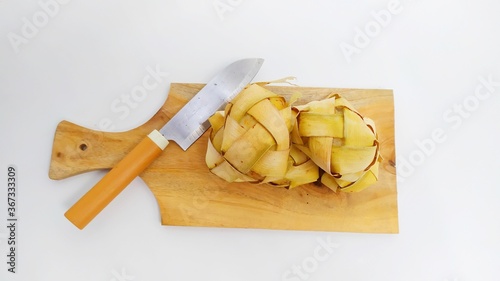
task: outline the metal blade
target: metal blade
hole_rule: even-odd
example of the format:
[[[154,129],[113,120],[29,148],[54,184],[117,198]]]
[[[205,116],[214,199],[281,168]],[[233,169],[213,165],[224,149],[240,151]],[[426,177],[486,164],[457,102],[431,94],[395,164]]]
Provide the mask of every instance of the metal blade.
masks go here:
[[[211,116],[217,111],[223,109],[227,103],[235,97],[246,85],[250,83],[257,73],[265,60],[258,58],[239,60],[229,65],[210,81],[164,126],[159,131],[169,140],[173,140],[184,150],[190,147],[210,126],[208,119]]]

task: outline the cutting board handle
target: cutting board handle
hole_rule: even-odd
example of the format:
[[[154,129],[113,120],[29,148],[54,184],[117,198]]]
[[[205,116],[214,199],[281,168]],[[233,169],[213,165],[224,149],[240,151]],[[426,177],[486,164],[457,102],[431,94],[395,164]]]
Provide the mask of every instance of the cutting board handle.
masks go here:
[[[202,88],[205,84],[184,84],[172,83],[165,103],[156,113],[152,118],[142,125],[134,129],[123,132],[105,132],[89,129],[67,121],[61,121],[58,125],[55,132],[50,165],[49,172],[49,178],[58,180],[86,172],[101,169],[108,169],[113,167],[145,137],[152,131],[156,129],[160,129],[190,98]]]
[[[92,130],[67,121],[61,121],[58,125],[55,133],[50,165],[49,174],[50,178],[56,180],[62,179],[82,173],[94,170],[111,168],[133,148],[141,140],[141,136],[147,135],[147,130],[137,128],[127,132],[121,132],[115,133]]]

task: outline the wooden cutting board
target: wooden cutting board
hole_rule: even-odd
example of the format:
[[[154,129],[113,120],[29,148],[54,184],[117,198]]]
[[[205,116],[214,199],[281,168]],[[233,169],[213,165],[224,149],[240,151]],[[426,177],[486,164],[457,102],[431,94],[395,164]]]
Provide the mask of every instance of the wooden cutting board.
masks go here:
[[[376,184],[359,193],[335,193],[326,187],[315,184],[308,184],[291,190],[265,185],[258,185],[246,183],[227,183],[209,172],[204,161],[209,131],[207,132],[185,152],[173,142],[158,159],[140,175],[153,193],[160,207],[161,219],[163,225],[252,228],[380,233],[398,233],[398,222],[394,135],[394,110],[392,90],[318,88],[267,86],[271,91],[289,98],[292,93],[302,93],[302,98],[295,104],[303,104],[312,100],[321,100],[333,92],[341,94],[347,99],[364,115],[371,118],[375,121],[381,144],[381,153],[383,160],[380,167],[379,180]],[[66,121],[60,122],[55,133],[49,174],[49,178],[58,180],[88,171],[111,168],[122,158],[145,136],[154,129],[159,129],[191,98],[205,85],[201,84],[185,84],[173,83],[165,104],[149,121],[135,129],[124,132],[104,132],[88,129]]]

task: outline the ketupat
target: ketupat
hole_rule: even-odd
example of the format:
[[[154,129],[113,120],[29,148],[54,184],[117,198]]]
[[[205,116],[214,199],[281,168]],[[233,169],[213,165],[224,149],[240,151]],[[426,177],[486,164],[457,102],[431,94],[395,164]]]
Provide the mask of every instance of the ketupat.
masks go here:
[[[339,190],[347,192],[355,192],[360,191],[378,181],[378,167],[381,160],[380,153],[380,148],[373,120],[362,116],[346,99],[337,94],[332,94],[326,99],[319,101],[313,101],[305,105],[294,107],[299,111],[296,126],[292,133],[295,145],[315,162],[324,172],[321,177],[321,182],[333,190]]]
[[[319,176],[319,168],[301,151],[291,146],[290,134],[295,124],[296,113],[283,97],[279,96],[257,84],[252,84],[247,87],[232,101],[226,107],[224,112],[218,112],[209,119],[212,126],[206,157],[206,162],[211,172],[230,182],[241,182],[266,183],[278,186],[292,187],[316,181]]]
[[[211,172],[229,182],[240,182],[265,183],[290,188],[317,181],[320,177],[320,168],[324,171],[320,181],[333,190],[351,191],[360,191],[376,181],[378,172],[379,148],[373,121],[362,117],[345,99],[335,94],[324,100],[311,102],[305,105],[292,107],[283,97],[279,96],[257,84],[252,84],[247,87],[231,102],[227,105],[224,112],[218,112],[209,119],[212,126],[206,157],[206,162]]]

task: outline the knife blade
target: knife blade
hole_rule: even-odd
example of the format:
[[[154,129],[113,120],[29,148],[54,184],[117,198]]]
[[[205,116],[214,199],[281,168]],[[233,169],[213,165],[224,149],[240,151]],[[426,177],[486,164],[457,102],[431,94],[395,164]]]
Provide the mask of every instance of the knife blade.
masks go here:
[[[225,68],[205,85],[194,97],[159,130],[154,130],[148,135],[134,148],[92,188],[85,194],[65,213],[65,217],[77,227],[82,230],[135,178],[159,156],[171,141],[175,142],[185,151],[210,127],[208,120],[217,110],[222,110],[229,101],[233,98],[248,84],[252,81],[262,65],[264,60],[259,58],[237,60]]]

